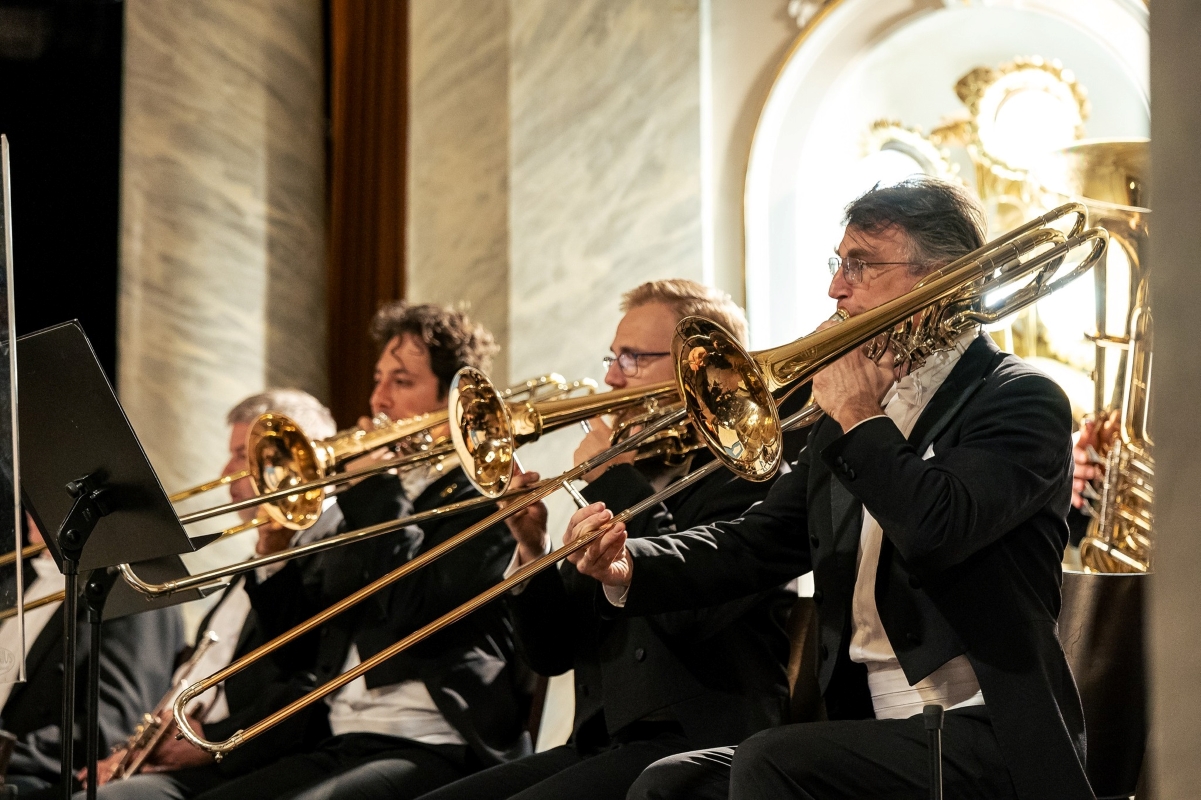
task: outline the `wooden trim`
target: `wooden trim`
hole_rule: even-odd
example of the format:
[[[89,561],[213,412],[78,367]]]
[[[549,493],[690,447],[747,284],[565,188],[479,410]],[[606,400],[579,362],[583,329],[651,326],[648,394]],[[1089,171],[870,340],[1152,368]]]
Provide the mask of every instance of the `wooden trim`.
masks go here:
[[[329,51],[330,163],[327,276],[328,352],[331,409],[339,425],[346,426],[367,413],[376,352],[367,331],[372,316],[381,304],[404,297],[408,75],[408,0],[328,0]]]

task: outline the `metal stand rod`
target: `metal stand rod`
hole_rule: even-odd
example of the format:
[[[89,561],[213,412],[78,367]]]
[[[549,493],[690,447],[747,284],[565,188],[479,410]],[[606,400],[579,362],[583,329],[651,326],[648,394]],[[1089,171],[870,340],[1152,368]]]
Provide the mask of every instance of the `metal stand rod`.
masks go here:
[[[99,683],[102,634],[103,611],[110,591],[117,578],[117,572],[112,569],[95,569],[89,574],[84,591],[84,595],[90,632],[90,644],[87,695],[86,743],[87,775],[86,800],[95,800],[98,788],[98,764],[100,745],[99,714]]]
[[[930,796],[931,800],[942,800],[943,796],[941,732],[943,724],[944,710],[942,705],[932,704],[924,707],[923,716],[929,742],[929,776]]]
[[[101,639],[101,615],[89,613],[90,639],[89,665],[87,695],[86,742],[87,775],[86,792],[87,800],[97,800],[97,776],[99,741],[99,670]]]
[[[63,663],[62,720],[60,733],[61,753],[61,781],[65,800],[71,800],[73,792],[74,764],[74,744],[76,653],[76,634],[78,587],[78,565],[76,561],[63,557],[63,572],[65,579],[65,594],[63,602]]]

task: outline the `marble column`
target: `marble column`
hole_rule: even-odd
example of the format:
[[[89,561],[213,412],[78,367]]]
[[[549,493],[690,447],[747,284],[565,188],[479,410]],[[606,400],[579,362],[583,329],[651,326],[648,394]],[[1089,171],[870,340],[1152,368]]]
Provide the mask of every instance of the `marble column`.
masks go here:
[[[494,363],[494,374],[505,377],[509,371],[509,268],[508,195],[509,139],[508,135],[509,27],[508,3],[471,0],[410,0],[410,98],[406,294],[409,301],[465,304],[472,316],[492,331],[503,348]]]
[[[697,0],[510,0],[510,37],[509,374],[514,379],[555,369],[570,378],[601,376],[600,358],[606,354],[619,316],[620,294],[646,280],[669,277],[702,279],[700,217],[699,17]],[[573,428],[522,449],[523,463],[549,476],[569,467],[580,433]],[[562,741],[570,732],[574,690],[567,681],[552,682],[539,748]],[[557,541],[573,506],[557,495],[550,500],[550,530]]]
[[[227,458],[225,413],[238,399],[269,386],[294,386],[323,397],[326,389],[323,236],[324,202],[323,92],[321,4],[318,0],[210,0],[199,4],[170,0],[126,0],[118,384],[122,402],[166,488],[172,490],[216,476]]]
[[[1195,189],[1201,182],[1201,162],[1195,157],[1201,144],[1201,109],[1195,77],[1201,60],[1195,43],[1201,28],[1201,6],[1191,0],[1156,0],[1151,18],[1152,170],[1151,298],[1155,316],[1152,428],[1155,440],[1155,510],[1156,548],[1150,607],[1151,749],[1154,792],[1146,794],[1168,800],[1196,797],[1201,783],[1201,762],[1196,758],[1201,739],[1201,621],[1196,602],[1198,577],[1201,573],[1201,546],[1198,534],[1201,506],[1197,490],[1201,477],[1201,428],[1197,413],[1201,363],[1197,356],[1197,310],[1201,303],[1201,273],[1197,269],[1197,221],[1201,214],[1201,201]]]
[[[703,12],[702,43],[702,190],[704,199],[702,224],[707,280],[745,306],[744,237],[744,189],[752,138],[763,106],[778,69],[799,29],[794,18],[789,15],[787,0],[700,0]]]
[[[550,367],[577,375],[596,375],[619,315],[619,294],[643,281],[668,277],[701,278],[699,150],[699,25],[697,0],[583,0],[566,4],[557,0],[511,0],[510,107],[511,130],[510,203],[512,330],[511,372],[521,375]]]

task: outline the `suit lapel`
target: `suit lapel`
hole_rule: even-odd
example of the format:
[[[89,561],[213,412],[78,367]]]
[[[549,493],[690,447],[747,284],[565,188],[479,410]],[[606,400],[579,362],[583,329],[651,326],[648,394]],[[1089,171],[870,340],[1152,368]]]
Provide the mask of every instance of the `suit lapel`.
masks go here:
[[[465,484],[469,482],[460,467],[455,467],[425,488],[418,497],[413,500],[413,506],[415,513],[442,506]]]
[[[968,347],[917,420],[907,440],[921,453],[941,434],[975,392],[982,386],[985,379],[1003,355],[987,334],[981,333]]]
[[[840,543],[851,541],[857,544],[862,524],[862,505],[839,480],[828,474],[831,512],[830,528],[834,536],[834,550],[840,549]],[[842,434],[841,428],[832,421],[828,421],[819,438],[815,439],[815,452],[820,453],[828,443]]]

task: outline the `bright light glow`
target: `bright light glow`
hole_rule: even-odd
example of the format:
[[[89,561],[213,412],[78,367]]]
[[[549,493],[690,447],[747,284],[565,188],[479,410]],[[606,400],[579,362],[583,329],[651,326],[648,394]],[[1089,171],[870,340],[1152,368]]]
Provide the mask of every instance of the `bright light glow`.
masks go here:
[[[1074,102],[1069,105],[1063,99],[1039,90],[1027,90],[1010,94],[998,108],[993,127],[994,142],[989,143],[990,152],[1012,167],[1025,168],[1046,152],[1070,145],[1075,139],[1076,130],[1080,118]]]

